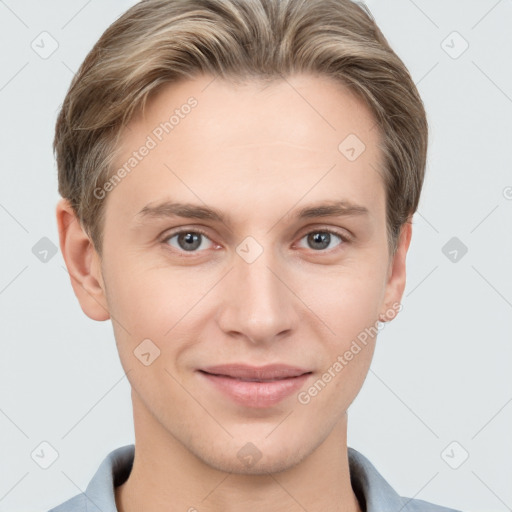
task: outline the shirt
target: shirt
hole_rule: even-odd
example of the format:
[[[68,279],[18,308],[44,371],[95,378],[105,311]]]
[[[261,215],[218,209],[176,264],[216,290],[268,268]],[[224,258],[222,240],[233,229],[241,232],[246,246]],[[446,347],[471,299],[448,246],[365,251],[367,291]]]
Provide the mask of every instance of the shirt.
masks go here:
[[[353,448],[348,447],[349,468],[352,487],[363,512],[461,512],[450,508],[443,507],[421,500],[400,497],[380,474],[367,458]],[[131,471],[134,458],[135,445],[131,444],[117,448],[108,454],[101,464],[84,492],[73,497],[48,512],[118,512],[116,507],[114,489],[126,481]]]

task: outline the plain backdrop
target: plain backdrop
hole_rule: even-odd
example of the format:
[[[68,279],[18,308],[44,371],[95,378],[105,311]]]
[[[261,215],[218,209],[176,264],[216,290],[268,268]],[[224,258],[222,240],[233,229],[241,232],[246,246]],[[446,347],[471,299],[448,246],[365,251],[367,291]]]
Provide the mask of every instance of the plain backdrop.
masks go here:
[[[431,129],[427,174],[419,210],[415,216],[402,313],[381,331],[372,367],[362,390],[349,412],[349,445],[364,453],[399,493],[471,512],[512,511],[512,386],[511,379],[512,343],[512,143],[512,2],[507,0],[452,1],[442,0],[371,0],[367,3],[386,37],[410,70],[425,104]],[[107,452],[134,441],[129,385],[119,362],[110,321],[97,323],[84,315],[74,295],[60,250],[53,254],[50,248],[59,246],[54,207],[58,199],[56,168],[51,148],[56,116],[74,72],[105,28],[135,2],[124,0],[0,0],[0,144],[0,214],[1,236],[0,271],[0,446],[0,512],[43,511],[84,490]],[[34,454],[45,452],[46,463]]]

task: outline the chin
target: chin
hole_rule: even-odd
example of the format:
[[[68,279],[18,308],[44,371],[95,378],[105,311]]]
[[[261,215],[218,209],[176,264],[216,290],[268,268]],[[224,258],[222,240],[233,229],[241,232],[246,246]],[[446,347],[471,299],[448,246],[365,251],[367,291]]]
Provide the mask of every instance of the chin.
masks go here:
[[[205,463],[217,470],[238,475],[259,475],[266,476],[270,473],[273,474],[288,470],[300,463],[302,458],[297,455],[291,457],[287,457],[278,455],[272,456],[264,456],[257,462],[252,465],[240,462],[237,457],[231,458],[226,458],[224,454],[216,458],[203,459]]]
[[[283,442],[275,443],[266,443],[265,447],[258,448],[261,444],[249,442],[243,443],[233,440],[232,446],[227,447],[219,446],[212,447],[207,453],[199,453],[189,447],[205,464],[219,471],[242,475],[266,475],[270,473],[277,473],[288,470],[297,465],[310,453],[303,445],[297,446],[285,446]]]

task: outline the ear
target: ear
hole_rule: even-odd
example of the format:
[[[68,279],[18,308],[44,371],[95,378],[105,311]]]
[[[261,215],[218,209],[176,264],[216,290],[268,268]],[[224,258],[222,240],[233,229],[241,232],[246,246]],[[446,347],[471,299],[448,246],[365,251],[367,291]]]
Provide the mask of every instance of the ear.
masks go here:
[[[401,309],[400,304],[406,283],[406,256],[410,244],[412,233],[412,223],[410,217],[407,222],[402,226],[396,251],[394,256],[389,265],[385,296],[383,305],[384,309],[380,313],[379,320],[382,322],[391,321]]]
[[[61,199],[57,204],[56,213],[61,251],[66,264],[74,292],[84,313],[93,320],[102,321],[110,319],[101,271],[101,260],[88,236],[84,231],[71,206],[67,199]]]

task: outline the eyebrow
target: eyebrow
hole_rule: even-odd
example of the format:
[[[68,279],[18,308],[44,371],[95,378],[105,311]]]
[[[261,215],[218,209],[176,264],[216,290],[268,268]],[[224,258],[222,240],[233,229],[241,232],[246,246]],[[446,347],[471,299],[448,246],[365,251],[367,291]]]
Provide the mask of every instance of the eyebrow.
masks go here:
[[[186,203],[180,203],[169,201],[164,201],[156,204],[150,203],[143,207],[136,215],[136,219],[142,220],[148,218],[152,219],[178,217],[193,219],[209,220],[219,222],[230,226],[231,222],[230,217],[215,208]],[[336,201],[324,201],[307,206],[297,211],[295,218],[299,220],[332,216],[343,217],[347,216],[368,215],[369,211],[366,207],[351,202],[347,200],[340,200]]]

